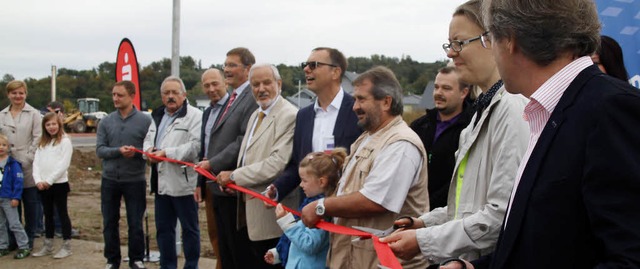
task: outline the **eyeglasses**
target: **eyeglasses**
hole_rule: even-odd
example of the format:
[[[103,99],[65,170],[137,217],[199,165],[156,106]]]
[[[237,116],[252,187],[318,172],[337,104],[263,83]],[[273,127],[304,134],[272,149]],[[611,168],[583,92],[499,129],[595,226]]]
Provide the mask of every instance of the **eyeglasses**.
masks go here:
[[[326,63],[315,61],[311,62],[305,62],[301,63],[301,68],[303,69],[308,66],[310,70],[314,70],[319,66],[324,65],[333,67],[337,67],[337,65]]]
[[[230,63],[228,64],[223,64],[223,68],[222,66],[223,69],[228,68],[226,67],[233,69],[241,66],[245,66],[241,64]]]
[[[485,32],[479,36],[465,40],[461,41],[457,40],[451,41],[450,43],[446,43],[442,45],[443,50],[444,48],[445,53],[449,53],[449,50],[453,50],[454,52],[458,52],[462,51],[463,46],[477,40],[480,40],[483,48],[488,48],[489,39],[487,37],[489,33],[489,31]]]

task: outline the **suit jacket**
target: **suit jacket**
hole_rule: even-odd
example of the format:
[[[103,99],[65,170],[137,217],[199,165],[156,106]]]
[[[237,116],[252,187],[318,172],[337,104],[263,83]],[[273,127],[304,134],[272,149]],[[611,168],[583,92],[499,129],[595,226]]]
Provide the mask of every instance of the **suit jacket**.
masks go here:
[[[257,109],[251,116],[246,129],[247,131],[241,144],[238,161],[238,168],[232,173],[233,179],[237,185],[259,192],[263,191],[285,168],[291,156],[292,144],[297,108],[281,96],[269,113],[263,120],[259,129],[254,132],[250,142],[248,141],[251,129],[259,113]],[[275,208],[266,208],[261,200],[257,199],[247,200],[247,196],[243,194],[244,199],[239,199],[238,217],[240,225],[245,217],[241,212],[246,212],[246,221],[249,237],[253,241],[265,240],[280,237],[283,232],[276,223]],[[295,194],[283,201],[287,206],[295,208],[298,198]],[[241,164],[244,157],[244,165]]]
[[[300,178],[298,172],[298,167],[300,162],[308,153],[312,152],[312,142],[315,116],[314,103],[298,111],[296,119],[293,142],[293,150],[291,159],[282,175],[273,182],[278,191],[278,200],[282,200],[293,190],[300,184]],[[344,92],[344,96],[340,107],[334,128],[333,134],[336,147],[344,147],[349,151],[351,145],[360,135],[362,131],[357,125],[358,118],[351,108],[353,108],[354,100],[352,96]]]
[[[475,264],[480,268],[485,268],[490,264],[490,268],[640,268],[640,91],[623,82],[603,74],[593,65],[581,72],[564,93],[545,126],[527,163],[513,199],[512,207],[493,256]]]
[[[233,170],[238,166],[236,166],[241,144],[244,136],[249,118],[256,109],[257,105],[252,95],[251,85],[247,85],[239,96],[238,95],[224,117],[218,119],[219,122],[214,126],[211,134],[206,158],[208,159],[213,173],[217,174],[222,171]],[[226,196],[230,196],[225,193],[221,192],[216,185],[212,189],[215,195]],[[205,179],[200,180],[200,186],[204,185]],[[220,117],[224,111],[225,104],[218,117]],[[217,185],[217,183],[212,184]]]

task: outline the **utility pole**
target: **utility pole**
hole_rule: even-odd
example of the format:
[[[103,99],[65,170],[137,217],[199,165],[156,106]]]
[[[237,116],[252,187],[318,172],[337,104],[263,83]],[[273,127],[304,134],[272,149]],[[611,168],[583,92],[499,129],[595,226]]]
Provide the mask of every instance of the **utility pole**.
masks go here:
[[[57,101],[56,100],[56,83],[57,73],[57,69],[56,65],[52,65],[51,68],[51,102]]]
[[[180,55],[179,51],[180,37],[180,0],[173,0],[173,6],[172,41],[172,47],[171,70],[171,75],[179,77],[180,73],[179,66],[180,68],[180,58],[179,60]]]

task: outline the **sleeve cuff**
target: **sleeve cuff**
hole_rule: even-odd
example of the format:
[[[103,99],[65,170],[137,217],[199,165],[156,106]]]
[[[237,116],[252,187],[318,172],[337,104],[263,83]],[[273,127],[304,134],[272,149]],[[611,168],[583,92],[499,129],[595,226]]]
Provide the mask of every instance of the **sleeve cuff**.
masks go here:
[[[293,227],[294,226],[296,221],[292,213],[289,213],[284,216],[278,219],[277,220],[278,225],[280,226],[283,231],[285,231]]]
[[[272,248],[267,251],[271,253],[272,253],[274,257],[274,264],[273,262],[274,266],[276,264],[280,264],[282,262],[279,257],[279,253],[277,252],[276,248]]]

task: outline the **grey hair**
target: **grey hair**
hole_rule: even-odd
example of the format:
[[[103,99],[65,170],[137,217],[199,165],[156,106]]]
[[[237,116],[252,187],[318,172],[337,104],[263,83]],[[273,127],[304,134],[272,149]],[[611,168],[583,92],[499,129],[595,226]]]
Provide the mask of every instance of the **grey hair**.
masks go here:
[[[272,64],[266,63],[258,63],[260,64],[256,64],[252,65],[249,71],[249,79],[252,77],[254,70],[258,68],[262,68],[266,67],[270,68],[274,77],[275,81],[282,80],[281,77],[281,76],[276,66]]]
[[[186,88],[183,82],[179,77],[175,76],[167,76],[163,81],[160,88],[161,92],[166,82],[172,81],[177,82],[179,83],[181,87],[181,91],[186,94],[187,93]]]
[[[403,90],[394,73],[389,68],[382,66],[376,66],[361,74],[353,81],[353,85],[358,85],[368,79],[373,85],[371,92],[375,100],[381,100],[388,96],[392,98],[390,110],[390,114],[394,116],[401,115],[403,112]]]
[[[600,33],[601,28],[594,2],[590,0],[484,0],[482,4],[484,22],[495,41],[513,37],[524,55],[540,66],[546,66],[557,59],[562,53],[571,53],[574,58],[593,54],[599,45]]]

